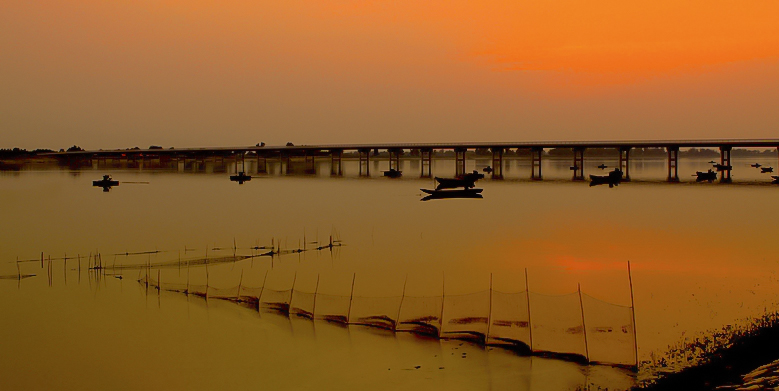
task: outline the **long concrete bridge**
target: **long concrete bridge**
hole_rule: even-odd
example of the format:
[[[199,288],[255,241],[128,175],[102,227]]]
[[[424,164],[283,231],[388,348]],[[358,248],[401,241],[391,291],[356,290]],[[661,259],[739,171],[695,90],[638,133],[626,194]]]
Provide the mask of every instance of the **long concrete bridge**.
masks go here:
[[[492,179],[502,179],[504,153],[507,149],[528,150],[530,154],[532,171],[531,179],[543,179],[541,165],[545,149],[570,149],[573,153],[572,171],[574,180],[584,180],[584,162],[587,149],[614,149],[619,155],[619,168],[624,172],[626,180],[630,180],[629,163],[631,150],[637,148],[663,148],[667,156],[668,181],[679,182],[678,165],[680,148],[711,148],[720,150],[721,182],[731,182],[731,152],[733,148],[776,148],[779,152],[779,139],[703,139],[698,140],[634,140],[612,141],[558,141],[502,142],[438,143],[390,143],[301,145],[269,146],[264,145],[228,147],[178,148],[163,149],[159,148],[139,149],[75,151],[48,154],[64,161],[107,158],[120,159],[141,159],[145,157],[156,157],[168,159],[204,158],[210,156],[234,156],[243,160],[250,152],[257,160],[259,173],[267,172],[267,159],[276,158],[286,162],[289,171],[291,157],[304,158],[307,172],[313,172],[315,158],[329,156],[331,160],[331,175],[342,175],[342,160],[344,152],[358,152],[360,164],[360,175],[370,175],[369,166],[372,151],[374,156],[381,151],[387,151],[389,156],[389,168],[399,170],[400,157],[406,150],[417,151],[421,164],[421,177],[431,177],[433,150],[453,151],[455,156],[455,175],[465,174],[466,151],[470,150],[487,149],[492,153]]]

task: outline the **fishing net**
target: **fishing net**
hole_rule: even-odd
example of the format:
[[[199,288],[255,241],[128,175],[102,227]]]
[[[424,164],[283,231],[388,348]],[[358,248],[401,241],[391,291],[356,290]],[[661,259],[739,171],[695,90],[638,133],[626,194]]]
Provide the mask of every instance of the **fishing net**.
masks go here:
[[[529,350],[531,341],[528,293],[527,292],[511,293],[506,293],[498,291],[493,291],[492,296],[492,311],[489,338],[489,343],[496,344],[504,344],[513,346],[523,350]]]
[[[283,290],[276,290],[267,288],[263,290],[259,303],[260,308],[276,311],[284,313],[289,313],[291,295],[292,291],[291,289]]]
[[[585,320],[590,361],[628,366],[635,365],[635,340],[632,308],[608,303],[582,293],[582,300],[585,316]]]
[[[486,340],[490,310],[490,290],[468,294],[456,295],[447,295],[443,303],[443,319],[441,332],[441,336],[453,338],[474,338],[484,341]]]
[[[366,325],[389,329],[395,329],[400,308],[402,296],[386,297],[365,297],[355,296],[352,301],[351,313],[349,319],[349,323]]]
[[[210,298],[227,299],[237,299],[239,295],[239,286],[228,288],[219,288],[209,287],[208,294]]]
[[[316,302],[316,295],[313,293],[298,291],[293,291],[291,301],[289,305],[289,311],[291,315],[296,315],[301,317],[312,318],[314,317],[314,313]]]
[[[427,297],[404,296],[396,329],[400,331],[409,331],[433,335],[438,335],[441,324],[440,318],[442,309],[443,298],[439,296]]]
[[[317,305],[316,318],[339,323],[347,323],[350,303],[350,296],[333,295],[318,293],[317,296]]]
[[[585,342],[581,308],[578,293],[556,296],[545,295],[531,292],[530,297],[531,308],[532,346],[534,351],[560,354],[586,358],[587,353]]]

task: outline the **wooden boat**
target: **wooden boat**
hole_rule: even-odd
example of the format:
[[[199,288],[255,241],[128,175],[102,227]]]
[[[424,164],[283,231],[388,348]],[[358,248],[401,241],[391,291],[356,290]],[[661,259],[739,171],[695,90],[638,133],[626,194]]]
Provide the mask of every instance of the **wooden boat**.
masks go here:
[[[103,179],[93,181],[93,186],[98,187],[104,187],[118,186],[119,182],[112,179],[110,175],[105,175],[104,174]]]
[[[761,164],[757,163],[753,164],[751,164],[751,167],[757,168],[761,167]]]
[[[707,181],[711,182],[717,179],[717,172],[710,169],[706,172],[704,172],[696,171],[696,181],[698,182]]]
[[[730,165],[715,164],[714,167],[717,171],[728,171],[732,170],[732,166]]]
[[[762,167],[761,169],[761,173],[771,173],[773,172],[773,168],[771,167]]]
[[[590,179],[591,181],[590,186],[600,185],[603,184],[608,184],[610,188],[617,185],[621,182],[623,175],[622,171],[619,169],[615,169],[607,175],[590,175]]]
[[[383,171],[383,175],[387,177],[393,178],[397,178],[402,176],[402,171],[393,169],[391,169],[387,171]]]
[[[599,165],[598,164],[597,168],[602,169],[602,170],[608,167],[607,165],[603,164]]]
[[[231,175],[229,180],[239,182],[239,184],[242,184],[247,181],[249,181],[253,178],[251,176],[244,174],[246,173],[242,171],[235,175]]]
[[[445,190],[441,190],[419,189],[423,192],[432,195],[466,195],[479,194],[484,190],[479,188],[471,188],[467,189]]]

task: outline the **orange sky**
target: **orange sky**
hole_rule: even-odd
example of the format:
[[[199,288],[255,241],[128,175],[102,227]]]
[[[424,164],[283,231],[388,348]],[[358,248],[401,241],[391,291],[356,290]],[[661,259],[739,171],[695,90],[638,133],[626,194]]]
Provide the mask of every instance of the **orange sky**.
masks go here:
[[[264,2],[252,1],[117,1],[75,0],[40,3],[11,0],[0,14],[0,127],[4,146],[64,148],[75,143],[91,149],[153,144],[186,146],[330,142],[691,138],[724,137],[774,137],[777,119],[779,48],[779,3],[722,1],[554,1],[393,1]]]

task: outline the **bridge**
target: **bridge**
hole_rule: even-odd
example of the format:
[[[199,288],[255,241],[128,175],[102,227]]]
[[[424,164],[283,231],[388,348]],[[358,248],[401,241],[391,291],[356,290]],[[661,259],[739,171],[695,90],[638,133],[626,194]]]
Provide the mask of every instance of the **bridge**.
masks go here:
[[[286,163],[288,174],[290,169],[290,158],[305,158],[306,172],[313,172],[315,159],[329,156],[331,160],[331,175],[342,175],[342,161],[344,152],[355,152],[359,154],[360,175],[370,175],[369,164],[373,153],[374,158],[381,151],[389,152],[389,169],[400,170],[400,157],[406,150],[418,152],[418,158],[422,161],[420,177],[431,177],[433,151],[453,151],[455,160],[455,176],[465,174],[466,151],[488,149],[492,155],[492,179],[499,179],[503,177],[504,152],[508,149],[527,150],[532,163],[531,179],[543,179],[541,165],[545,149],[570,149],[573,153],[572,171],[574,180],[584,180],[584,162],[587,149],[613,149],[619,154],[619,168],[625,173],[625,180],[630,180],[629,163],[631,150],[637,148],[663,148],[667,156],[668,182],[679,182],[678,170],[679,152],[680,148],[711,148],[720,150],[720,182],[731,182],[731,151],[735,148],[776,148],[779,153],[779,139],[704,139],[699,140],[634,140],[612,141],[556,141],[500,142],[438,143],[389,143],[300,145],[268,146],[264,145],[229,147],[177,148],[164,149],[160,148],[140,149],[76,151],[47,154],[68,162],[98,159],[126,159],[131,160],[155,157],[162,159],[202,159],[206,157],[233,157],[245,161],[247,155],[257,159],[259,173],[267,172],[267,160],[277,158]]]

